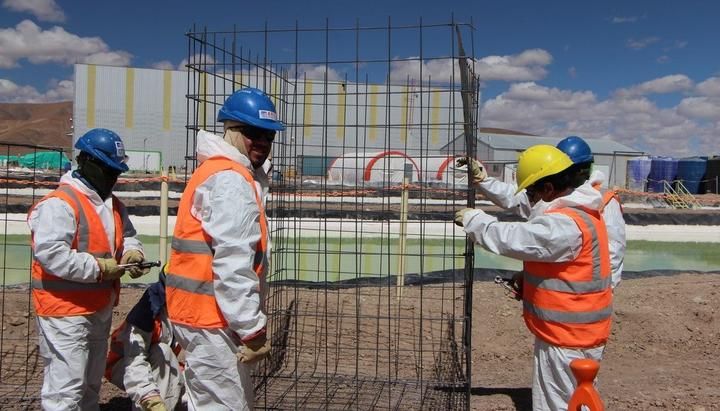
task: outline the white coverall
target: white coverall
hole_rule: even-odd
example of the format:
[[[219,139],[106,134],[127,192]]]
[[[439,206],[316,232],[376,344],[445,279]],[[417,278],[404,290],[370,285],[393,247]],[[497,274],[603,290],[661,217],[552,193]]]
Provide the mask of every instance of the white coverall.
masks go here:
[[[99,393],[106,360],[108,339],[115,296],[111,296],[106,307],[90,315],[55,317],[37,317],[39,340],[39,352],[45,363],[43,384],[41,392],[42,408],[48,410],[91,410],[98,409]],[[91,254],[78,252],[70,247],[76,232],[76,223],[72,207],[60,198],[50,198],[38,204],[28,218],[28,224],[34,236],[34,258],[48,271],[66,280],[88,283],[97,282],[100,277],[99,265]],[[94,206],[101,220],[107,234],[110,247],[114,247],[114,226],[112,198],[103,201],[94,191],[72,175],[72,170],[61,176],[60,183],[70,185],[85,195]],[[136,232],[127,215],[123,212],[124,242],[124,251],[142,250],[142,244],[135,238]]]
[[[197,137],[197,156],[200,163],[213,156],[222,156],[244,165],[254,176],[256,183],[254,188],[240,174],[230,170],[222,171],[213,175],[196,188],[192,201],[191,214],[201,221],[203,230],[211,237],[214,254],[212,266],[214,274],[214,297],[229,327],[222,329],[204,329],[173,323],[176,337],[186,352],[186,363],[185,376],[189,410],[250,410],[254,408],[254,389],[251,376],[254,366],[240,363],[235,355],[242,349],[241,340],[254,334],[266,326],[267,318],[264,309],[265,278],[268,268],[266,263],[264,272],[259,279],[253,268],[255,246],[261,239],[260,227],[257,223],[259,212],[254,191],[261,196],[268,185],[268,179],[262,168],[253,169],[248,158],[220,137],[201,129]]]
[[[565,262],[574,260],[579,254],[582,244],[582,234],[576,223],[568,216],[558,213],[544,214],[548,210],[565,207],[582,206],[591,209],[600,209],[602,202],[601,194],[587,182],[568,195],[549,202],[538,202],[532,210],[527,222],[502,222],[478,209],[466,212],[463,221],[465,232],[477,243],[493,253],[525,261],[556,262]],[[575,380],[569,367],[570,360],[577,358],[590,358],[601,361],[604,346],[587,349],[572,349],[553,346],[537,338],[535,338],[532,394],[534,410],[566,410],[568,402],[575,388]]]
[[[159,317],[162,329],[158,343],[151,343],[151,332],[144,331],[136,326],[127,322],[119,337],[123,345],[123,359],[115,364],[112,369],[111,382],[121,389],[125,390],[133,402],[133,410],[140,410],[138,405],[142,399],[154,394],[161,396],[168,410],[173,410],[180,401],[183,391],[183,380],[178,359],[172,348],[173,336],[167,314],[164,310]]]
[[[612,199],[605,207],[602,213],[607,229],[609,244],[610,259],[612,274],[612,288],[617,287],[621,280],[621,275],[623,270],[626,241],[625,223],[620,205],[616,199]],[[526,220],[532,214],[532,206],[524,190],[515,195],[517,185],[503,182],[492,177],[488,177],[476,186],[490,201],[501,208],[511,210]],[[603,171],[593,170],[589,180],[590,184],[599,184],[606,187],[606,179]]]

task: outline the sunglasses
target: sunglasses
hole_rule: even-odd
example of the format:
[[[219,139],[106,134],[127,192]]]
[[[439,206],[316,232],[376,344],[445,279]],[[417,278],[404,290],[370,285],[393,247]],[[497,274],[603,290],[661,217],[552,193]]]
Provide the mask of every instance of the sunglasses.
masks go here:
[[[276,133],[274,130],[270,130],[247,126],[237,126],[235,127],[229,127],[228,129],[242,133],[243,135],[251,140],[265,140],[269,142],[273,142]]]

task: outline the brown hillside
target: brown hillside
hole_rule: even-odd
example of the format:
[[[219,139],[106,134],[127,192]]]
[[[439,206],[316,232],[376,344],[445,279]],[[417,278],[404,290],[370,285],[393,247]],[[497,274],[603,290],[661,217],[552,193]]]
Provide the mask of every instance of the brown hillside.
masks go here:
[[[71,133],[72,102],[64,102],[40,104],[16,104],[6,103],[0,104],[0,145],[1,155],[30,153],[32,148],[20,147],[10,147],[6,143],[58,148],[62,148],[66,151],[71,151],[72,139]]]

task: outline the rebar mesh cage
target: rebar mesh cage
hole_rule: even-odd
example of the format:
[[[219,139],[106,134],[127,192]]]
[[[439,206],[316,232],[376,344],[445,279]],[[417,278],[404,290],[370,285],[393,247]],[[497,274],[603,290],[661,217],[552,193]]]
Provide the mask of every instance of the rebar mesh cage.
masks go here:
[[[272,243],[272,259],[267,306],[274,355],[259,368],[256,377],[258,406],[267,409],[465,409],[469,407],[470,371],[469,367],[472,275],[466,276],[466,240],[460,229],[451,224],[453,210],[464,205],[472,193],[467,186],[467,170],[456,168],[454,158],[472,154],[473,144],[466,145],[466,135],[476,130],[478,94],[472,71],[462,86],[459,62],[464,58],[461,35],[472,50],[473,25],[460,23],[393,25],[390,20],[383,26],[332,27],[329,20],[324,27],[238,29],[222,32],[194,29],[188,32],[188,124],[186,154],[188,173],[197,165],[194,153],[196,131],[203,129],[223,135],[222,125],[214,120],[226,97],[241,87],[258,87],[271,96],[287,129],[276,136],[272,152],[271,189],[267,204]]]
[[[42,381],[43,364],[38,354],[37,339],[29,285],[32,254],[28,236],[12,233],[24,231],[19,226],[26,227],[27,223],[25,219],[29,204],[34,204],[55,187],[67,160],[61,148],[9,143],[0,143],[0,225],[2,229],[2,242],[0,246],[0,265],[2,280],[0,291],[0,381],[0,409],[27,409],[40,408],[38,395]]]

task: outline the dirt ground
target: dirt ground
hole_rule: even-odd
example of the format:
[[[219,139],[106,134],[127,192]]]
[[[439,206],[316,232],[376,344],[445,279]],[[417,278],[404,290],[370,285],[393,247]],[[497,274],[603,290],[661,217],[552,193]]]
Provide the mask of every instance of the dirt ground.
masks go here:
[[[691,274],[625,279],[615,293],[613,332],[600,368],[598,388],[608,410],[720,410],[720,274]],[[474,290],[472,350],[473,368],[471,410],[524,410],[530,408],[530,394],[532,339],[520,317],[520,303],[507,296],[501,288],[490,282],[477,282]],[[0,366],[4,377],[0,384],[0,401],[2,409],[39,409],[37,394],[41,381],[42,365],[31,361],[23,363],[17,361],[25,348],[34,357],[36,337],[34,323],[22,308],[27,306],[27,293],[6,290],[3,294],[3,360]],[[106,381],[103,385],[101,410],[129,410],[129,402],[121,392]],[[136,289],[123,289],[123,297],[114,314],[114,323],[118,323],[143,291]],[[31,376],[22,394],[12,384],[13,376],[24,374]],[[12,348],[13,341],[20,345]],[[433,304],[430,299],[423,304]]]

